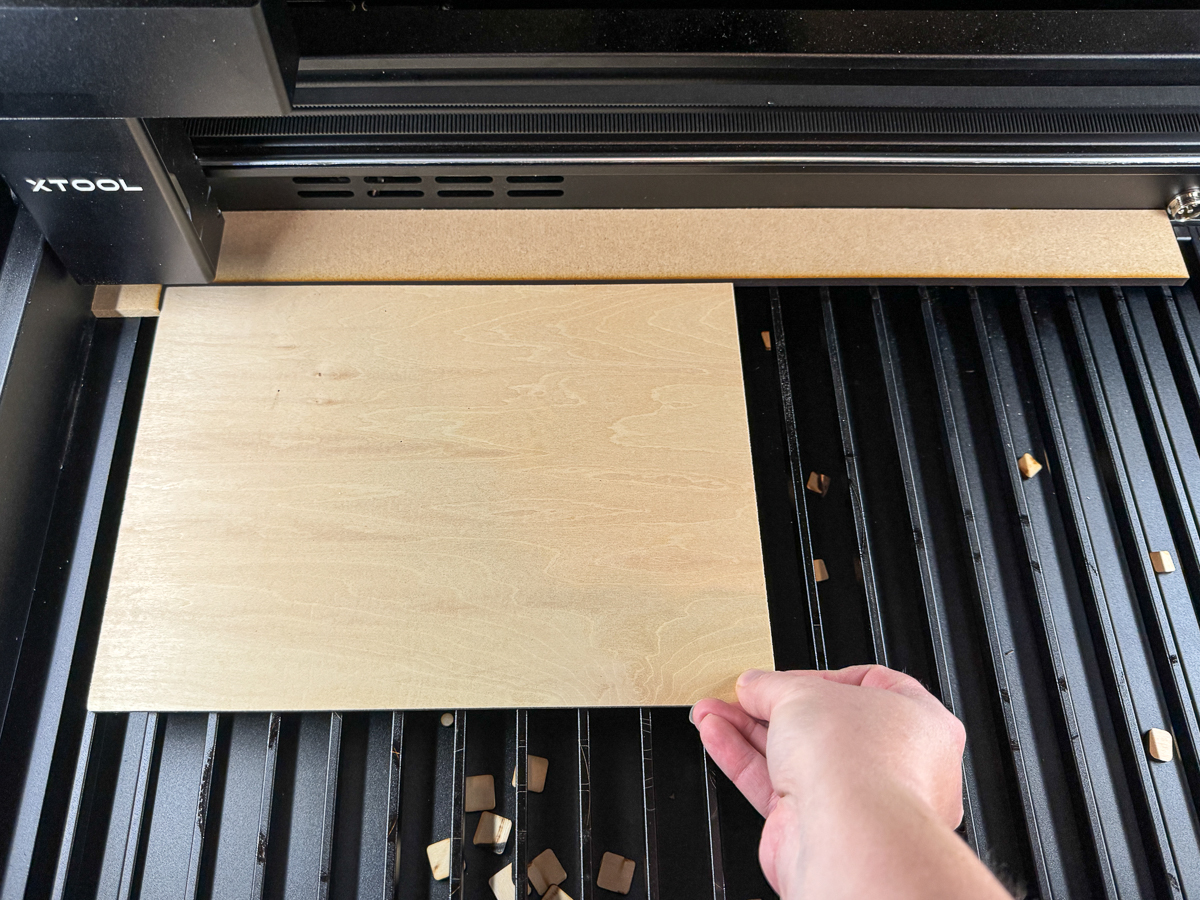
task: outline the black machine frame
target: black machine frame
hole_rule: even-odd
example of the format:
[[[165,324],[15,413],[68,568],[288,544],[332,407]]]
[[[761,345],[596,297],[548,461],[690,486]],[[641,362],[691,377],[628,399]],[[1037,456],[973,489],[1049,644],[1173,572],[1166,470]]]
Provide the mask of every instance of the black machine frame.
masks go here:
[[[706,758],[682,709],[455,710],[450,726],[428,711],[91,715],[84,704],[155,322],[91,318],[91,283],[200,283],[216,272],[224,209],[740,206],[1161,208],[1200,183],[1200,14],[1187,10],[975,11],[414,7],[332,2],[51,3],[0,0],[0,170],[17,203],[0,203],[0,714],[0,898],[485,897],[491,871],[554,847],[575,900],[603,900],[592,877],[606,849],[637,859],[636,899],[771,897],[755,858],[761,820]],[[968,725],[963,836],[1020,897],[1200,897],[1200,698],[1191,687],[1200,656],[1200,309],[1188,287],[737,286],[738,316],[775,654],[781,668],[884,662],[915,674]],[[500,801],[515,830],[502,859],[471,844],[462,813],[463,778],[482,769],[518,775]],[[446,836],[453,842],[450,880],[431,880],[423,848]],[[1146,728],[1169,728],[1180,751],[1172,764],[1147,758]],[[525,790],[528,753],[552,759],[552,781],[541,795]],[[1150,569],[1149,550],[1173,547],[1180,573],[1168,581]],[[1038,480],[1023,482],[1014,461],[1027,448],[1047,466]],[[1181,221],[1175,230],[1194,273],[1200,230]],[[804,490],[808,470],[835,474],[827,498]],[[832,577],[818,587],[810,559],[823,558]]]

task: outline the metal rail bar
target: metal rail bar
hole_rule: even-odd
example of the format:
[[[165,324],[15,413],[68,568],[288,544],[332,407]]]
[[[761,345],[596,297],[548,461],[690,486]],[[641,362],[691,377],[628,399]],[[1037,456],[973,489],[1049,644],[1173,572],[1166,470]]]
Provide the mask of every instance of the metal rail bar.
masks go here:
[[[251,881],[250,892],[251,900],[262,900],[267,860],[267,850],[270,837],[271,816],[275,789],[275,775],[278,756],[279,740],[282,723],[282,714],[272,712],[269,717],[260,802],[258,829],[256,837],[255,860]]]

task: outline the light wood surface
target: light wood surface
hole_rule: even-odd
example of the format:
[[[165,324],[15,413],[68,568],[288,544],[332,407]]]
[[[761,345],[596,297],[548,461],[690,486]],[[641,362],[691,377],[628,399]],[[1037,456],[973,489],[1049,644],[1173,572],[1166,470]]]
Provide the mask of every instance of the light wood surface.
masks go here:
[[[94,710],[263,710],[682,704],[710,695],[729,697],[741,670],[773,664],[732,291],[728,284],[561,286],[315,286],[170,288],[166,294],[155,340],[89,698]]]
[[[1021,282],[1182,283],[1188,275],[1168,216],[1159,210],[803,209],[404,210],[331,210],[228,212],[217,277],[225,283],[402,281],[407,282],[809,280],[862,282],[933,281],[968,283]]]
[[[99,318],[155,317],[159,315],[161,295],[164,287],[159,284],[140,284],[138,285],[98,285],[94,291],[92,309],[94,315]]]

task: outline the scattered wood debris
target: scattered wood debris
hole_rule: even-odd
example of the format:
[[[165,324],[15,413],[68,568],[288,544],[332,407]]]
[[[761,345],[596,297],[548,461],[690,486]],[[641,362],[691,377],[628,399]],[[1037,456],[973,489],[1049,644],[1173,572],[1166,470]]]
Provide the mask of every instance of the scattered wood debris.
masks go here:
[[[551,885],[541,900],[572,900],[572,898],[558,885]]]
[[[465,778],[464,793],[464,812],[472,812],[494,809],[496,804],[494,782],[493,775],[487,775],[469,776]]]
[[[829,579],[829,575],[823,559],[813,559],[813,568],[815,580],[819,583]]]
[[[490,812],[483,812],[473,838],[473,845],[482,845],[490,847],[493,853],[500,855],[504,853],[506,844],[512,828],[512,820]]]
[[[1029,453],[1027,452],[1018,459],[1018,467],[1022,475],[1025,479],[1029,479],[1037,475],[1043,468],[1042,464]]]
[[[1147,744],[1149,754],[1153,759],[1166,762],[1173,760],[1173,739],[1171,734],[1166,730],[1155,728],[1150,728],[1147,734]]]
[[[625,895],[629,893],[634,875],[636,865],[634,861],[606,851],[603,855],[601,865],[595,882],[597,886],[605,890]]]
[[[528,876],[534,890],[540,895],[545,895],[550,887],[559,884],[566,879],[566,873],[551,849],[547,849],[528,863]]]
[[[488,884],[497,900],[512,900],[514,893],[514,886],[511,862],[489,878]]]
[[[812,471],[809,476],[806,485],[807,489],[811,492],[816,493],[824,497],[827,493],[831,484],[831,477],[827,475]]]
[[[771,335],[770,331],[762,331],[761,334],[762,339],[765,349],[769,351],[772,349]]]
[[[447,838],[427,846],[427,855],[434,880],[444,880],[448,878],[450,873],[450,857],[451,839]]]
[[[527,787],[529,791],[540,793],[544,790],[546,776],[548,769],[548,759],[530,754],[527,758]],[[512,778],[512,786],[517,787],[517,773],[515,767]]]
[[[1151,551],[1150,556],[1154,570],[1157,574],[1167,574],[1175,571],[1175,566],[1171,555],[1169,551]]]

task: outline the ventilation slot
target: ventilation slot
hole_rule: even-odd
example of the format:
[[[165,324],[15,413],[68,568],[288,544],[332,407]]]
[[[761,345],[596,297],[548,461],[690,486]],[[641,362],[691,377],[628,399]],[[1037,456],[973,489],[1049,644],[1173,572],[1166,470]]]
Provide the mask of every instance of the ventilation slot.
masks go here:
[[[370,184],[416,184],[422,181],[421,176],[365,176],[364,181]]]
[[[515,190],[509,190],[507,193],[509,197],[520,198],[543,197],[560,197],[564,194],[563,190],[555,189],[519,189]]]
[[[354,197],[354,192],[349,190],[299,190],[298,195],[303,198],[339,198]]]
[[[437,196],[447,198],[481,198],[492,197],[495,193],[491,190],[439,190]]]
[[[440,184],[490,184],[494,179],[490,176],[438,176],[434,180]]]
[[[516,176],[508,176],[506,179],[508,183],[515,184],[542,184],[563,183],[563,176],[551,175],[518,175]]]
[[[296,184],[312,185],[321,184],[346,184],[350,182],[350,178],[345,176],[331,176],[327,177],[307,176],[292,177],[292,181]]]
[[[424,196],[424,192],[420,190],[402,190],[372,189],[367,192],[369,197],[376,198],[419,198]]]

